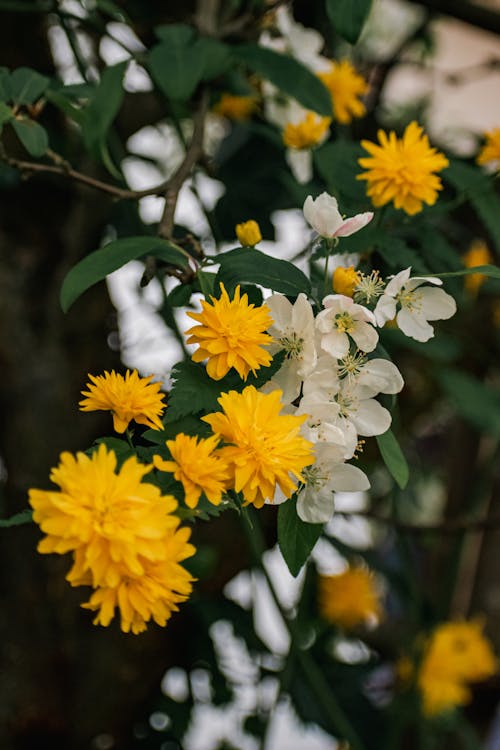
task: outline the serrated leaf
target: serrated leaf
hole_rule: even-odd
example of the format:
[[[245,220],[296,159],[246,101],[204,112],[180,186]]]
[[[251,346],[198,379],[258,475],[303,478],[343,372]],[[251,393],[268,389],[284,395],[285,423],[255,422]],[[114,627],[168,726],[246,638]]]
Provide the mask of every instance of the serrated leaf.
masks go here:
[[[393,432],[389,429],[384,434],[376,436],[377,443],[382,457],[388,470],[400,488],[404,489],[408,483],[409,477],[409,468],[405,457]]]
[[[186,415],[179,419],[174,419],[171,408],[167,408],[163,430],[153,430],[149,429],[142,433],[142,438],[158,446],[164,446],[167,440],[174,439],[176,435],[182,432],[186,435],[204,437],[210,434],[210,427],[198,418],[192,415]]]
[[[15,526],[23,525],[32,522],[32,517],[33,511],[30,509],[26,509],[6,519],[0,519],[0,528],[7,528]]]
[[[50,82],[49,78],[29,68],[21,67],[13,71],[10,75],[10,94],[11,100],[17,104],[31,104],[40,98],[47,88]]]
[[[227,290],[232,292],[238,283],[245,282],[257,283],[262,286],[290,296],[297,296],[301,291],[309,296],[311,290],[310,281],[298,268],[288,261],[274,258],[252,248],[243,248],[239,247],[222,254],[217,258],[220,264],[220,268],[215,281],[215,289],[221,281],[225,284]]]
[[[326,8],[327,14],[336,32],[350,43],[355,44],[358,40],[371,8],[372,0],[326,0]]]
[[[255,73],[274,84],[282,91],[295,99],[306,108],[324,116],[332,117],[332,105],[330,93],[317,76],[296,59],[256,44],[246,44],[233,47],[233,54]]]
[[[498,390],[480,381],[474,377],[466,373],[451,369],[439,369],[437,373],[437,377],[443,389],[454,405],[457,413],[481,432],[488,432],[496,436],[500,436],[500,394]]]
[[[284,559],[292,575],[296,577],[307,560],[312,550],[322,533],[323,525],[306,523],[299,518],[296,511],[296,500],[291,498],[280,505],[278,511],[278,544]]]
[[[153,255],[171,264],[185,269],[188,262],[185,255],[174,245],[165,240],[155,237],[129,237],[114,241],[88,255],[69,271],[62,284],[60,296],[61,309],[66,312],[80,295],[96,283],[102,280],[109,274],[121,267],[131,260],[140,258],[147,254]]]
[[[173,366],[171,376],[175,381],[170,393],[168,404],[167,415],[169,419],[174,420],[203,411],[209,412],[218,409],[217,400],[221,393],[220,381],[211,380],[207,374],[204,367],[190,361],[183,361]]]
[[[484,174],[479,168],[456,160],[451,160],[449,166],[443,173],[443,179],[464,193],[488,231],[496,247],[500,252],[500,197],[497,195],[492,177]]]
[[[47,132],[43,127],[33,120],[27,119],[12,119],[10,123],[15,131],[19,139],[28,153],[35,157],[42,156],[46,151],[49,145]]]
[[[127,441],[111,436],[109,437],[104,437],[96,439],[88,452],[91,454],[98,448],[100,444],[104,444],[107,447],[108,451],[112,451],[115,453],[119,467],[128,458],[135,455],[135,451],[131,447]]]
[[[110,127],[117,114],[122,102],[124,94],[123,85],[123,79],[128,62],[124,61],[106,68],[102,74],[101,78],[95,89],[87,106],[84,111],[84,118],[82,122],[82,131],[85,144],[90,151],[97,157],[101,157],[102,147]]]

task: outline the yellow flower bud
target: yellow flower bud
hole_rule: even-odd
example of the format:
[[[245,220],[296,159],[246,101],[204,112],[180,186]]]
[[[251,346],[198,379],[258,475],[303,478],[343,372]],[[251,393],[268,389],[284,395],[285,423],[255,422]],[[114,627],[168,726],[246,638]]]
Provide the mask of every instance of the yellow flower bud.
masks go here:
[[[483,265],[489,265],[492,261],[492,256],[490,251],[484,241],[480,240],[474,240],[471,244],[468,250],[463,257],[463,261],[466,268],[472,268]],[[476,296],[480,288],[487,278],[484,274],[479,273],[466,276],[464,282],[466,291],[472,296]]]
[[[358,272],[355,271],[354,266],[350,266],[348,267],[338,267],[334,272],[332,282],[334,292],[353,298],[355,286],[359,283],[360,279]]]
[[[249,119],[254,112],[258,109],[259,104],[256,96],[238,96],[227,93],[223,93],[221,97],[213,109],[216,113],[226,117],[231,120],[242,121]]]
[[[244,247],[252,247],[262,240],[262,237],[259,225],[255,220],[250,220],[236,225],[235,230],[240,244]]]

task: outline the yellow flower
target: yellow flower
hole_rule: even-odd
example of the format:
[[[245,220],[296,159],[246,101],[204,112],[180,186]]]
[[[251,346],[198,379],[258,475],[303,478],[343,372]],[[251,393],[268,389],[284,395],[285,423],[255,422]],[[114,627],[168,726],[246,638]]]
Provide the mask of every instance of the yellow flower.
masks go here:
[[[45,534],[38,546],[39,553],[73,553],[73,565],[66,578],[73,585],[90,585],[97,590],[89,602],[104,607],[95,621],[107,625],[113,616],[112,599],[118,605],[122,616],[122,630],[140,632],[151,617],[163,625],[176,603],[185,599],[191,590],[191,577],[178,563],[194,553],[194,547],[188,543],[190,532],[186,529],[179,529],[179,520],[174,514],[178,503],[172,496],[162,495],[157,486],[141,481],[151,468],[142,464],[134,457],[128,458],[117,473],[117,456],[102,443],[92,455],[63,453],[58,466],[51,471],[51,479],[60,490],[29,490],[29,501],[34,510],[33,518]]]
[[[500,128],[496,128],[484,133],[485,143],[478,155],[476,160],[479,165],[484,165],[493,162],[497,170],[500,163]]]
[[[350,266],[346,268],[340,266],[334,270],[332,283],[334,292],[340,294],[353,298],[354,291],[360,280],[360,275],[354,268],[354,266]]]
[[[366,108],[359,98],[367,92],[368,85],[364,78],[355,69],[348,59],[344,59],[339,62],[332,61],[330,69],[317,75],[331,93],[334,116],[337,121],[343,124],[349,124],[354,117],[363,117],[366,112]]]
[[[144,573],[137,576],[123,575],[114,586],[97,587],[83,607],[98,612],[93,622],[97,625],[108,626],[114,615],[115,608],[119,609],[122,631],[136,634],[145,630],[147,622],[152,619],[160,626],[164,626],[173,612],[178,611],[178,603],[185,601],[192,591],[192,578],[180,563],[194,553],[194,548],[188,542],[190,530],[182,527],[165,538],[165,560],[155,563],[144,561]],[[78,581],[71,584],[76,586],[85,581]]]
[[[240,393],[233,391],[222,394],[218,400],[224,412],[212,413],[202,418],[227,445],[219,450],[230,466],[232,486],[238,492],[242,492],[246,504],[252,503],[260,509],[266,499],[272,500],[278,484],[286,498],[295,490],[298,481],[302,481],[302,470],[314,462],[311,443],[299,435],[300,427],[307,416],[281,415],[281,391],[277,390],[267,394],[260,393],[252,386],[248,386]]]
[[[211,303],[202,300],[202,312],[198,313],[187,312],[189,316],[200,323],[186,331],[188,344],[198,344],[199,348],[192,356],[193,361],[198,362],[208,359],[206,368],[209,376],[215,380],[221,379],[232,367],[244,381],[251,370],[253,373],[262,366],[269,366],[272,360],[271,354],[262,347],[272,342],[272,337],[264,332],[273,324],[269,309],[265,304],[257,308],[252,304],[248,304],[248,294],[240,295],[240,286],[236,287],[234,298],[230,300],[224,285],[220,283],[221,295],[219,299],[211,297]]]
[[[413,121],[406,128],[402,138],[398,139],[393,130],[388,135],[382,130],[377,131],[380,145],[364,140],[360,143],[372,156],[359,159],[359,165],[369,170],[356,178],[368,181],[367,193],[375,207],[386,205],[392,201],[396,209],[403,209],[408,215],[413,215],[421,211],[424,203],[432,205],[436,202],[438,191],[442,189],[441,179],[433,173],[446,168],[449,163],[446,157],[429,144],[428,137],[424,135],[422,127]]]
[[[283,134],[283,141],[286,146],[293,149],[308,149],[320,144],[325,138],[331,122],[331,118],[327,117],[323,117],[309,110],[304,119],[297,123],[290,123],[286,124]]]
[[[465,705],[470,701],[471,695],[468,684],[489,678],[496,673],[497,665],[491,645],[483,634],[483,624],[479,619],[469,622],[446,622],[436,628],[425,647],[417,678],[417,684],[422,697],[423,713],[428,716],[436,715],[460,705]]]
[[[320,574],[318,584],[318,601],[320,614],[328,622],[346,629],[351,629],[374,620],[379,620],[382,614],[382,609],[374,575],[371,571],[362,567],[350,567],[344,573],[328,576]]]
[[[473,268],[477,266],[486,265],[492,263],[492,255],[484,240],[474,240],[471,244],[468,250],[463,257],[463,261],[466,268]],[[479,273],[475,273],[464,277],[464,281],[465,289],[473,296],[477,295],[479,289],[487,277],[483,274]]]
[[[124,378],[121,374],[105,371],[103,375],[96,376],[89,374],[88,376],[92,382],[87,384],[88,391],[82,391],[82,395],[87,397],[79,402],[80,409],[87,412],[98,410],[110,410],[113,415],[113,424],[116,432],[123,433],[128,427],[130,421],[149,426],[150,428],[160,430],[164,428],[160,418],[165,407],[163,403],[164,395],[159,393],[161,387],[161,383],[151,383],[153,375],[142,379],[134,369],[131,373],[128,369]]]
[[[174,477],[183,484],[186,504],[191,508],[196,508],[202,491],[213,505],[218,505],[221,501],[229,475],[229,470],[219,451],[216,450],[219,440],[216,436],[205,439],[194,437],[179,433],[174,440],[167,440],[166,444],[171,454],[173,460],[169,461],[162,459],[158,454],[153,457],[154,466],[159,470],[174,473]]]
[[[214,112],[231,120],[242,121],[249,119],[253,113],[257,110],[259,105],[256,97],[252,96],[240,96],[227,93],[223,93],[218,101],[213,108]]]
[[[236,234],[241,245],[245,247],[252,247],[259,243],[262,239],[262,235],[258,223],[254,220],[250,220],[245,222],[237,224],[235,228]]]

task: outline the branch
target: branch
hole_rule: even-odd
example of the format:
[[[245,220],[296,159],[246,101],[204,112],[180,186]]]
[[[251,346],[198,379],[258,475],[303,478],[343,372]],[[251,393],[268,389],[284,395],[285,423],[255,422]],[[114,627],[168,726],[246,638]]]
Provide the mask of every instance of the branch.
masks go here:
[[[409,1],[428,8],[433,12],[447,15],[464,22],[490,32],[500,34],[500,13],[484,6],[473,4],[465,0],[411,0]]]
[[[170,240],[173,229],[174,216],[180,189],[194,167],[203,155],[203,142],[206,117],[209,105],[209,89],[203,88],[199,103],[193,119],[193,133],[183,161],[172,177],[166,182],[164,195],[165,199],[165,205],[158,229],[159,236]]]
[[[373,511],[369,510],[361,511],[338,511],[337,514],[347,517],[359,517],[368,519],[388,526],[392,526],[399,531],[415,533],[419,534],[432,533],[453,534],[463,532],[491,531],[500,529],[500,517],[495,516],[479,519],[470,520],[466,519],[452,519],[430,524],[420,524],[402,521],[396,518],[380,515]]]

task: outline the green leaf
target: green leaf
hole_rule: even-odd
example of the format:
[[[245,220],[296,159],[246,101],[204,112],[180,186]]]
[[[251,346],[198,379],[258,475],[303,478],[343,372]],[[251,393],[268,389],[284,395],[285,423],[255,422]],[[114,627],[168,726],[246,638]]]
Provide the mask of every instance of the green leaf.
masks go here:
[[[350,43],[355,44],[358,40],[371,8],[371,0],[326,0],[326,6],[327,14],[336,32]]]
[[[191,284],[179,284],[178,286],[174,287],[168,295],[167,299],[168,303],[171,307],[182,307],[187,306],[189,302],[193,291]]]
[[[468,199],[489,233],[498,250],[500,251],[500,199],[495,190],[495,184],[492,177],[483,173],[479,168],[456,160],[451,160],[450,165],[443,173],[443,178],[461,192]]]
[[[359,144],[342,139],[337,139],[333,142],[327,142],[313,152],[314,163],[317,170],[324,179],[329,192],[335,195],[338,199],[342,212],[348,212],[366,209],[370,202],[366,195],[366,187],[355,177],[361,170],[357,160],[365,153]]]
[[[314,546],[322,533],[323,525],[306,523],[299,518],[296,511],[296,500],[291,498],[280,505],[278,511],[278,544],[284,559],[292,575],[296,577],[309,556]]]
[[[470,275],[480,273],[491,278],[500,278],[500,267],[491,265],[480,265],[469,268],[465,268],[455,271],[430,274],[427,275],[443,278],[449,277]]]
[[[271,82],[286,94],[294,98],[307,109],[312,110],[323,116],[332,116],[332,108],[331,95],[320,79],[294,58],[281,54],[257,44],[246,44],[233,47],[233,54],[255,73]]]
[[[0,101],[0,134],[2,131],[3,125],[11,120],[14,116],[11,108],[6,104],[2,101]]]
[[[47,88],[50,82],[50,79],[29,68],[21,67],[13,71],[10,76],[10,94],[11,100],[17,104],[31,104],[40,98]]]
[[[124,94],[122,83],[128,61],[124,61],[104,70],[100,80],[94,91],[89,103],[84,111],[84,118],[82,124],[83,137],[86,146],[96,157],[100,158],[102,150],[108,131],[120,108]]]
[[[46,151],[49,145],[47,132],[43,127],[33,120],[27,119],[12,119],[11,124],[21,142],[28,153],[35,157],[42,156]]]
[[[60,295],[60,303],[63,311],[66,312],[80,295],[96,283],[102,280],[108,275],[132,260],[140,258],[147,254],[153,255],[168,263],[185,269],[188,263],[185,255],[174,245],[165,240],[155,237],[140,236],[138,237],[130,237],[114,241],[88,255],[69,271],[63,282]]]
[[[126,459],[136,455],[134,451],[127,441],[112,436],[110,437],[104,437],[96,439],[87,454],[91,455],[98,448],[100,444],[104,444],[107,447],[108,451],[112,451],[116,454],[117,462],[120,467]]]
[[[192,415],[202,411],[210,412],[219,409],[217,400],[221,393],[220,381],[215,381],[209,378],[203,366],[189,361],[184,361],[175,365],[172,370],[171,377],[175,381],[168,400],[167,420],[177,420],[188,415]]]
[[[384,434],[376,436],[377,441],[381,455],[388,470],[400,488],[404,489],[408,483],[409,477],[409,468],[405,457],[393,432],[389,429]]]
[[[0,101],[5,102],[11,101],[10,71],[5,67],[0,67]]]
[[[202,80],[207,81],[217,77],[224,73],[230,68],[233,61],[229,47],[216,39],[205,37],[201,37],[196,43],[197,51],[204,56],[204,63],[202,76]]]
[[[256,283],[262,286],[290,296],[297,296],[301,291],[309,296],[311,290],[310,281],[298,268],[288,261],[273,258],[255,249],[238,247],[220,255],[217,259],[220,263],[220,268],[215,281],[215,288],[218,289],[219,282],[223,281],[229,293],[233,291],[237,284],[244,282]]]
[[[498,390],[480,381],[469,374],[452,369],[438,369],[437,377],[444,391],[453,403],[457,412],[480,432],[488,432],[496,436],[500,436],[500,394]]]
[[[0,519],[0,528],[8,528],[14,526],[23,525],[32,522],[32,515],[33,511],[30,509],[26,509],[6,519]]]
[[[149,66],[153,77],[158,86],[169,99],[184,101],[189,98],[204,75],[206,61],[205,56],[205,46],[197,43],[201,40],[195,40],[193,29],[182,24],[173,24],[160,27],[156,30],[161,42],[152,49],[149,56]]]
[[[142,438],[158,446],[164,448],[167,440],[174,439],[178,433],[182,433],[192,436],[199,436],[204,437],[211,433],[210,426],[193,415],[189,414],[178,419],[175,418],[175,414],[169,407],[167,409],[163,430],[155,430],[149,429],[142,433]],[[182,369],[179,374],[182,376]]]

